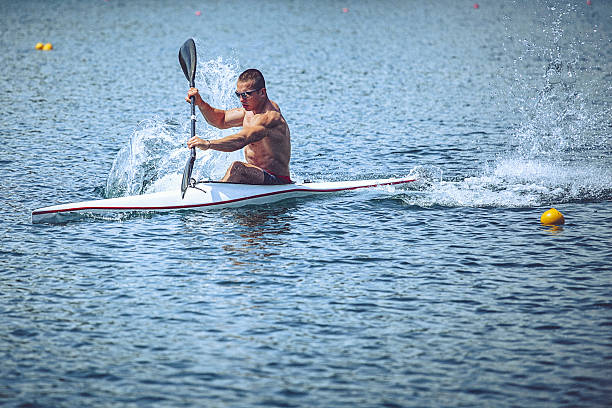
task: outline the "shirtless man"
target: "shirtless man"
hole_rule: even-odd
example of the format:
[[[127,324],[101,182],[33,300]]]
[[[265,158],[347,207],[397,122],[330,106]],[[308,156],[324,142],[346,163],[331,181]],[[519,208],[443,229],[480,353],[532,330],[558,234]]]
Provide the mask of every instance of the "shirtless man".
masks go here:
[[[291,148],[289,127],[281,113],[278,105],[268,98],[263,75],[257,69],[250,69],[243,72],[238,78],[235,95],[241,100],[242,108],[223,110],[214,108],[204,101],[196,88],[191,88],[188,92],[186,99],[189,103],[191,96],[195,96],[195,103],[208,123],[218,128],[243,127],[239,132],[216,140],[205,140],[195,136],[187,142],[188,148],[197,147],[203,150],[209,149],[226,152],[230,152],[245,148],[244,152],[247,163],[236,161],[229,168],[221,181],[232,183],[255,184],[291,184],[289,165]]]

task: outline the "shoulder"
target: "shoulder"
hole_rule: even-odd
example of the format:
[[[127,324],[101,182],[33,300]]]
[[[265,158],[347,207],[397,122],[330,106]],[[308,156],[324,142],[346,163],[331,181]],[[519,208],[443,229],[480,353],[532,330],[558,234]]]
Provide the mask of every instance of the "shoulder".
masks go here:
[[[277,126],[283,122],[284,120],[280,112],[275,110],[271,110],[264,113],[260,114],[256,116],[255,124],[263,126],[268,128]]]

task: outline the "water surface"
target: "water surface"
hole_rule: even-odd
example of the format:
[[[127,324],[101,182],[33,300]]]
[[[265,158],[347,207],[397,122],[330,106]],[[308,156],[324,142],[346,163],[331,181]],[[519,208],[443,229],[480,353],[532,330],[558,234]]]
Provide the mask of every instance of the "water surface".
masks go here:
[[[0,404],[8,406],[302,406],[307,407],[452,406],[607,406],[612,391],[611,348],[611,136],[612,8],[608,2],[483,2],[477,10],[470,1],[269,2],[255,7],[250,2],[149,2],[103,1],[0,2],[1,61],[0,92],[1,258],[0,279]],[[197,41],[199,63],[196,84],[217,108],[239,106],[232,93],[238,73],[253,66],[265,73],[269,96],[279,104],[292,130],[292,177],[325,181],[418,175],[421,181],[407,189],[384,189],[281,202],[272,205],[215,211],[93,218],[60,225],[31,225],[29,212],[45,205],[164,190],[179,183],[188,152],[189,108],[183,99],[188,86],[177,61],[178,48],[190,36]],[[195,172],[197,178],[218,177],[240,154],[199,152]],[[564,213],[568,223],[558,229],[539,225],[539,216],[552,205]],[[214,139],[227,134],[198,121],[198,134]],[[51,53],[33,50],[38,41],[54,43]]]

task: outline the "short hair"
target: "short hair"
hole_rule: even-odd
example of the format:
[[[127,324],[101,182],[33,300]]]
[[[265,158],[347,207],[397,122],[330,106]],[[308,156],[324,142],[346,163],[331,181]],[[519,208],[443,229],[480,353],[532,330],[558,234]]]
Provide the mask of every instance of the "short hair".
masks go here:
[[[265,80],[262,74],[259,70],[255,69],[248,69],[242,72],[238,78],[238,81],[242,82],[253,81],[254,83],[254,87],[257,89],[265,88]]]

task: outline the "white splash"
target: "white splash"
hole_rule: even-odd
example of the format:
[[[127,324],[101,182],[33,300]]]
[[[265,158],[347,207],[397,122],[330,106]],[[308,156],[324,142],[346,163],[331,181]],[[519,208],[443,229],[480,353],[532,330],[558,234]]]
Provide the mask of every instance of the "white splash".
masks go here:
[[[512,111],[518,123],[511,135],[506,150],[501,152],[476,175],[460,180],[436,180],[426,175],[418,191],[409,191],[400,197],[408,204],[427,207],[438,206],[500,207],[521,208],[563,203],[612,200],[612,109],[611,104],[612,86],[607,79],[609,70],[598,68],[611,66],[601,50],[608,45],[583,32],[563,29],[573,23],[576,11],[571,4],[552,11],[541,27],[533,32],[532,39],[519,41],[524,47],[523,53],[517,56],[510,71],[513,75],[507,89],[493,92],[502,105],[499,110]],[[533,69],[541,66],[541,76],[532,77]]]
[[[176,189],[180,185],[185,164],[191,153],[186,146],[186,142],[190,136],[190,118],[185,107],[185,116],[180,120],[163,120],[159,118],[142,121],[132,134],[128,143],[117,154],[107,180],[106,197],[133,195]],[[213,106],[222,109],[227,109],[238,106],[233,94],[239,70],[237,62],[233,61],[228,62],[219,57],[213,60],[198,63],[196,74],[196,84],[203,98]],[[231,162],[244,159],[242,151],[227,153],[197,150],[197,156],[192,175],[196,179],[220,179]],[[217,139],[236,131],[231,129],[221,130],[208,125],[196,108],[197,120],[197,135],[206,139]]]

